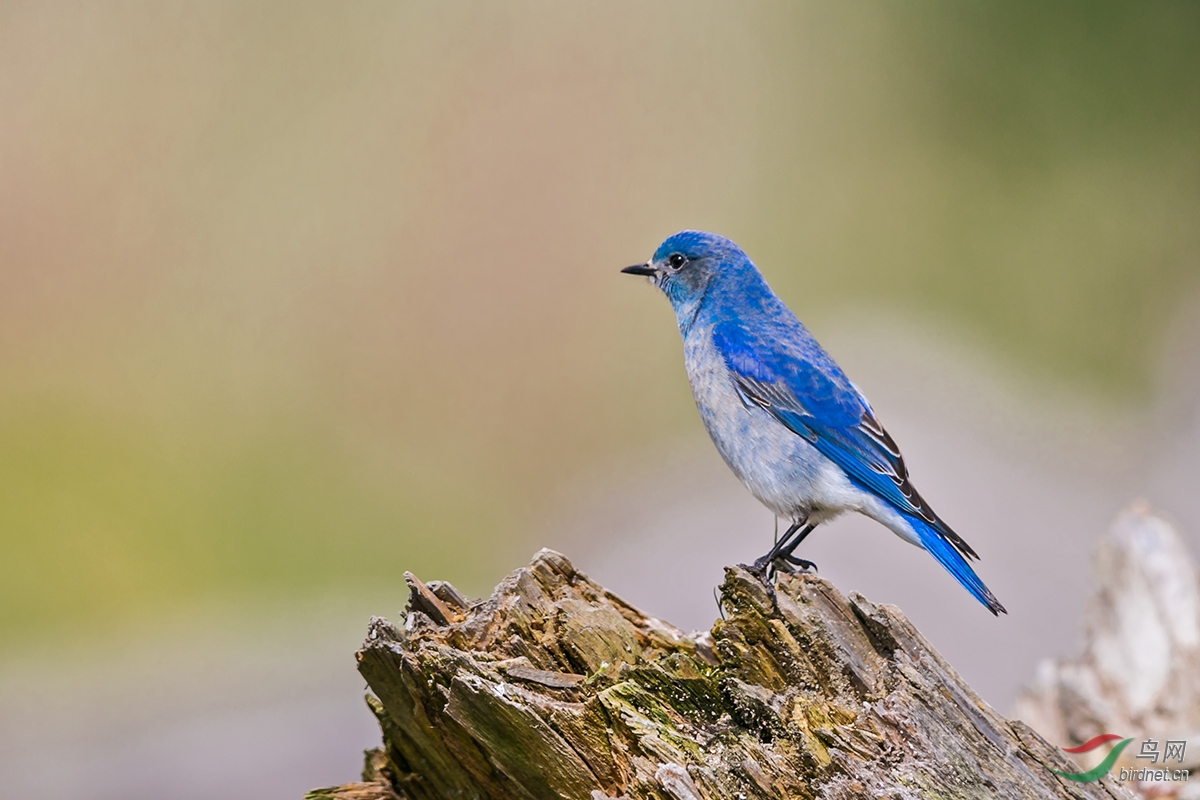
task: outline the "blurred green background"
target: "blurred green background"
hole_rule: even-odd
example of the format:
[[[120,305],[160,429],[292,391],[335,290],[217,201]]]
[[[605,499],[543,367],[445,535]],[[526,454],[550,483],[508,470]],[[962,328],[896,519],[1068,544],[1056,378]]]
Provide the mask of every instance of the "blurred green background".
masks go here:
[[[847,311],[896,313],[929,320],[1007,364],[1015,381],[1067,383],[1119,407],[1145,405],[1165,328],[1199,287],[1200,251],[1200,5],[1185,3],[442,3],[274,4],[0,4],[0,650],[17,650],[63,632],[136,630],[154,615],[219,601],[244,609],[324,593],[400,592],[400,570],[449,579],[478,594],[538,547],[532,524],[562,484],[609,460],[699,435],[665,303],[616,271],[646,258],[663,237],[683,227],[711,228],[739,240],[798,314],[815,326]]]

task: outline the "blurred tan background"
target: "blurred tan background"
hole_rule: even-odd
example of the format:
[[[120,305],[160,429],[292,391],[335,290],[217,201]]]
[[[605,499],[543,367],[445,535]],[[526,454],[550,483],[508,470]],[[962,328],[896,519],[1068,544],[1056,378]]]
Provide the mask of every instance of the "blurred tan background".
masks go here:
[[[722,564],[762,554],[773,522],[726,473],[695,417],[666,301],[617,269],[645,259],[664,236],[690,226],[734,237],[866,392],[906,452],[918,487],[984,557],[980,572],[1014,614],[992,621],[925,556],[875,526],[846,520],[814,535],[809,555],[843,587],[901,605],[991,702],[1005,707],[1037,658],[1074,647],[1091,541],[1125,502],[1142,495],[1200,539],[1200,224],[1200,8],[1186,4],[774,4],[770,3],[0,4],[0,794],[30,797],[203,797],[234,784],[265,799],[349,779],[374,736],[351,659],[369,613],[394,615],[404,600],[403,569],[481,594],[543,544],[557,547],[634,601],[684,626],[707,625]]]

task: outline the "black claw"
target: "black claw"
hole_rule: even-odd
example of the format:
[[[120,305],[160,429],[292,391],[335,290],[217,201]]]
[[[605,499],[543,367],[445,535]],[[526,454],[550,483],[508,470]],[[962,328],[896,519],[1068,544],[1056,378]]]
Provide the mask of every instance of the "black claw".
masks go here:
[[[765,557],[763,557],[756,560],[752,565],[748,567],[748,571],[761,579],[765,580],[771,564]]]
[[[801,568],[801,571],[817,573],[819,570],[814,562],[791,555],[784,555],[780,557],[782,561],[790,565],[794,565]],[[789,565],[788,572],[795,572]]]

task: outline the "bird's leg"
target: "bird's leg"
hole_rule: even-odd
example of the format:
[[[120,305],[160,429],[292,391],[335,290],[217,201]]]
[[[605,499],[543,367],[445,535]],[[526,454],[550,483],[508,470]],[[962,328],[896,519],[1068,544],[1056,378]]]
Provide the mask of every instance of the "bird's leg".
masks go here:
[[[794,556],[793,553],[797,547],[816,527],[816,523],[810,523],[803,528],[788,545],[780,550],[776,557],[777,561],[781,561],[793,565],[801,567],[804,570],[811,570],[816,573],[817,568],[814,562]]]
[[[768,553],[754,562],[751,571],[761,577],[766,578],[769,567],[777,560],[781,553],[790,554],[798,542],[792,542],[793,536],[805,526],[807,520],[806,516],[794,522],[774,545]],[[800,535],[800,539],[807,535],[811,528],[806,528]]]
[[[816,528],[816,523],[807,523],[807,515],[789,527],[782,538],[778,540],[768,553],[754,562],[750,572],[755,574],[769,586],[774,585],[773,577],[776,572],[781,571],[796,573],[794,567],[798,567],[803,571],[817,571],[816,563],[793,555],[795,549]]]

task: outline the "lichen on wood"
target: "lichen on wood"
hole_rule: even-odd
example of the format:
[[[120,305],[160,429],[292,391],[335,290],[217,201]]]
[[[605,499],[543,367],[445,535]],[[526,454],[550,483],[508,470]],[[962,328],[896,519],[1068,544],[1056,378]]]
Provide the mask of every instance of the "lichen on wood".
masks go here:
[[[369,753],[364,783],[329,789],[314,797],[347,798],[368,785],[410,800],[461,798],[540,800],[613,797],[704,800],[719,798],[903,798],[1130,797],[1110,779],[1090,784],[1070,783],[1050,770],[1072,771],[1073,765],[1023,723],[1006,720],[981,701],[897,609],[842,595],[829,582],[812,575],[782,575],[773,591],[742,567],[728,567],[720,595],[725,617],[709,633],[687,634],[637,610],[578,572],[563,555],[543,549],[530,564],[506,577],[487,601],[469,602],[450,586],[406,576],[412,593],[403,626],[374,618],[357,659],[373,694],[367,700],[382,726],[383,747]]]

